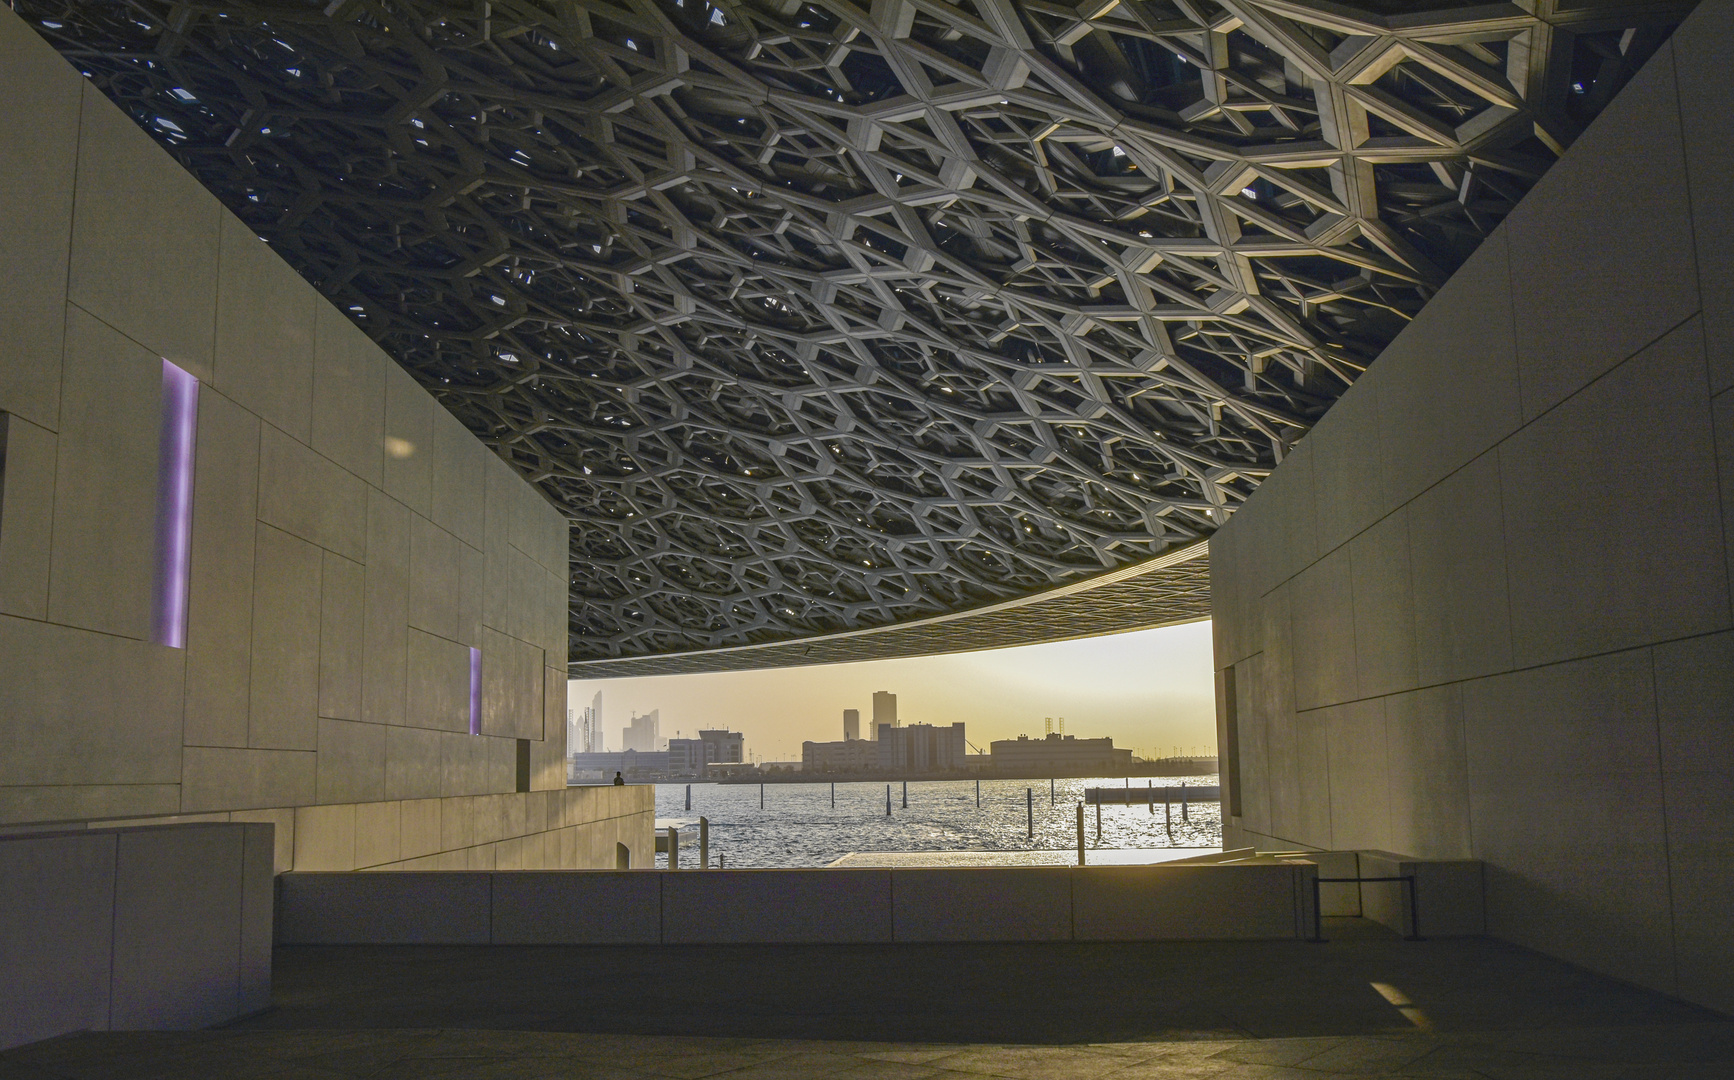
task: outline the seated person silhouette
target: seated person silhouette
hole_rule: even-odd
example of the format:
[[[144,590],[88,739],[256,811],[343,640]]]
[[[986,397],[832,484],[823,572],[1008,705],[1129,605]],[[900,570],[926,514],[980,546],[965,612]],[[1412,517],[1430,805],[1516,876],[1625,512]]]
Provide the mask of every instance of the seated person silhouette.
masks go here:
[[[618,770],[613,781],[613,786],[625,786],[625,782],[621,773]]]

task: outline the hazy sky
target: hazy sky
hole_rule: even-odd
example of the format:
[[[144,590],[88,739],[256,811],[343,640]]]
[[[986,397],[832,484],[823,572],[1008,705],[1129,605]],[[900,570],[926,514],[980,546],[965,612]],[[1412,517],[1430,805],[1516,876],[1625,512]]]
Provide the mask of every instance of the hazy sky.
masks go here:
[[[568,704],[579,710],[601,689],[608,749],[618,751],[629,715],[660,709],[660,735],[665,738],[716,726],[744,732],[749,754],[763,760],[799,760],[801,741],[842,739],[842,710],[854,707],[862,712],[862,736],[867,737],[873,691],[886,689],[898,695],[899,723],[966,723],[968,740],[985,751],[990,740],[1042,734],[1044,717],[1066,717],[1066,733],[1090,737],[1113,736],[1116,747],[1130,747],[1141,756],[1172,751],[1214,753],[1215,733],[1210,622],[1057,643],[939,656],[732,673],[572,681]]]

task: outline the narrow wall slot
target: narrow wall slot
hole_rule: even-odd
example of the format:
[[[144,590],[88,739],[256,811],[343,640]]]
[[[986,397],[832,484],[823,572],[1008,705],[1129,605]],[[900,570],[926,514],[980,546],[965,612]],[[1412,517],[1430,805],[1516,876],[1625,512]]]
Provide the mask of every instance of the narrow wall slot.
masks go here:
[[[153,592],[152,642],[174,648],[184,648],[189,584],[193,481],[199,379],[166,360],[162,362],[162,406],[159,444],[155,576]]]

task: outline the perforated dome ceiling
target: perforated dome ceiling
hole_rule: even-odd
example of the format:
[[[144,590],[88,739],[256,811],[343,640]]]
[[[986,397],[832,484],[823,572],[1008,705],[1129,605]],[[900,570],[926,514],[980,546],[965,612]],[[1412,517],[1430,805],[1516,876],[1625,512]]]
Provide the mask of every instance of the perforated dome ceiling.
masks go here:
[[[572,519],[572,660],[581,663],[760,645],[929,620],[1069,586],[1207,538],[1497,223],[1691,5],[1495,5],[1426,11],[1390,1],[1360,8],[1291,0],[1094,0],[1074,7],[1032,0],[513,2],[18,2],[16,9]],[[1171,589],[1165,621],[1208,613],[1196,573]]]

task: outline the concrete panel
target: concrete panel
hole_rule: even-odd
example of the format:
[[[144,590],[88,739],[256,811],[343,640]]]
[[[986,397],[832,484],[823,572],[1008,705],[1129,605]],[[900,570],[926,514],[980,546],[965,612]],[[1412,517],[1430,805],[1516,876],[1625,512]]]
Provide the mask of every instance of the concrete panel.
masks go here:
[[[1379,376],[1377,366],[1364,373],[1305,438],[1313,456],[1313,489],[1320,551],[1334,551],[1387,512],[1381,466],[1383,455],[1380,433]]]
[[[1463,684],[1474,853],[1485,862],[1489,933],[1641,985],[1673,992],[1673,947],[1667,897],[1667,859],[1650,656],[1645,649],[1498,676]]]
[[[1205,866],[1093,867],[1073,868],[1074,936],[1079,941],[1183,940],[1202,939],[1279,939],[1300,937],[1296,883],[1301,867],[1287,865]]]
[[[322,561],[321,621],[319,667],[319,712],[321,716],[354,720],[362,717],[363,657],[363,634],[365,614],[365,567],[328,551]]]
[[[827,870],[815,872],[739,870],[663,874],[662,936],[665,943],[889,943],[892,939],[889,870]]]
[[[1525,419],[1535,418],[1698,310],[1699,297],[1671,46],[1663,45],[1564,156],[1536,185],[1506,221],[1513,267],[1513,312]],[[1594,298],[1594,303],[1561,303],[1562,297]]]
[[[331,304],[322,301],[316,305],[312,397],[311,448],[374,487],[382,487],[386,367],[392,363],[364,333]]]
[[[108,1027],[116,839],[113,834],[93,835],[62,834],[37,838],[23,837],[0,841],[0,1049],[80,1030],[102,1030]],[[5,37],[12,21],[9,14],[0,18],[0,57],[5,56]]]
[[[1431,859],[1459,859],[1471,856],[1467,754],[1460,687],[1443,685],[1384,698],[1390,832],[1388,847]]]
[[[1409,500],[1517,429],[1522,422],[1511,308],[1511,274],[1507,231],[1496,229],[1379,357],[1373,368],[1380,375],[1379,418],[1385,491],[1390,506]]]
[[[522,482],[508,465],[493,454],[488,454],[484,468],[483,542],[480,546],[485,555],[482,619],[485,625],[504,631],[507,605],[506,571],[507,557],[511,543],[511,513],[513,489]]]
[[[1294,586],[1286,584],[1266,597],[1263,635],[1265,639],[1264,661],[1259,680],[1258,718],[1263,730],[1263,750],[1268,766],[1268,822],[1273,833],[1291,838],[1291,844],[1302,832],[1298,723],[1296,714],[1292,651],[1287,627],[1293,622],[1289,598]]]
[[[1734,90],[1724,75],[1734,61],[1734,9],[1725,3],[1699,4],[1670,40],[1675,62],[1685,161],[1690,191],[1701,308],[1705,322],[1712,393],[1734,386],[1734,207],[1730,206],[1729,178],[1734,175]]]
[[[149,350],[205,380],[211,379],[216,315],[220,203],[94,86],[84,85],[67,296],[69,300]]]
[[[485,605],[484,594],[486,583],[486,557],[482,550],[460,543],[458,547],[459,563],[458,620],[458,640],[467,646],[482,647],[482,613]]]
[[[367,490],[363,481],[268,424],[263,431],[260,460],[259,519],[295,536],[356,561],[365,559]]]
[[[1390,815],[1385,711],[1383,699],[1371,699],[1336,706],[1314,714],[1323,725],[1327,742],[1329,769],[1331,847],[1338,849],[1381,848],[1390,844]]]
[[[1298,574],[1293,581],[1292,608],[1295,707],[1304,710],[1353,699],[1358,696],[1358,676],[1353,612],[1352,567],[1349,550],[1341,547]]]
[[[1270,768],[1266,737],[1266,717],[1265,655],[1259,652],[1235,665],[1240,786],[1240,806],[1242,821],[1265,832],[1270,830]]]
[[[460,554],[461,544],[455,537],[427,519],[418,515],[411,517],[411,565],[409,581],[409,625],[455,642],[459,637],[459,613],[463,564]]]
[[[411,726],[467,733],[470,728],[470,657],[468,647],[426,633],[412,627],[408,632],[408,702],[405,723]]]
[[[1510,582],[1515,664],[1525,666],[1727,628],[1730,624],[1728,576],[1722,532],[1700,325],[1694,319],[1501,445],[1499,455]]]
[[[404,800],[399,805],[399,828],[400,857],[406,859],[428,855],[439,851],[441,847],[441,800],[437,798]]]
[[[181,810],[195,812],[294,806],[314,802],[316,754],[308,751],[189,746],[184,750]]]
[[[430,516],[435,523],[468,545],[479,548],[483,539],[484,493],[484,471],[488,450],[451,414],[441,408],[435,410],[432,423]]]
[[[49,620],[135,639],[148,638],[151,616],[162,361],[80,311],[69,311],[60,437],[58,443]]]
[[[431,509],[432,413],[438,406],[410,375],[395,363],[387,363],[385,371],[384,457],[383,462],[384,490],[420,515],[427,516]]]
[[[544,655],[542,649],[484,628],[483,665],[482,733],[490,735],[539,740],[543,738],[544,686]]]
[[[1727,553],[1729,580],[1734,583],[1734,394],[1724,392],[1711,402],[1725,545]]]
[[[14,414],[0,419],[0,474],[4,474],[0,487],[0,613],[44,620],[47,615],[52,548],[51,543],[56,472],[57,438],[51,432]]]
[[[298,870],[331,871],[349,871],[355,869],[355,804],[296,807],[294,868]]]
[[[273,809],[231,812],[228,816],[229,821],[237,823],[262,823],[273,825],[273,851],[271,863],[273,873],[282,873],[292,869],[294,864],[294,829],[295,811],[293,807],[278,807]]]
[[[1072,878],[1064,867],[1036,868],[895,869],[891,875],[893,936],[897,942],[977,941],[1056,941],[1070,939],[1072,916]]]
[[[442,794],[442,732],[422,729],[392,726],[386,728],[385,797],[393,799],[434,799]]]
[[[1337,847],[1334,837],[1331,800],[1332,774],[1328,736],[1324,711],[1296,712],[1294,740],[1296,769],[1298,776],[1298,825],[1292,837],[1305,846],[1328,849]]]
[[[181,777],[182,652],[66,627],[0,616],[0,657],[4,657],[4,675],[0,681],[0,784],[25,786],[125,784],[130,785],[179,784]],[[86,799],[69,792],[44,806],[79,807]],[[178,797],[170,797],[167,812],[178,810]]]
[[[395,862],[401,858],[401,828],[402,822],[401,803],[396,801],[359,802],[355,808],[355,861],[358,868],[376,867]]]
[[[192,524],[187,644],[185,739],[191,745],[245,747],[248,740],[260,421],[219,394],[205,388],[200,394]]]
[[[76,821],[120,817],[132,818],[178,813],[181,788],[178,783],[169,784],[0,786],[0,824],[64,821]]]
[[[451,944],[484,945],[489,943],[490,880],[488,875],[405,872],[386,874],[317,874],[297,872],[280,877],[279,944]]]
[[[493,878],[492,943],[499,945],[521,944],[655,944],[660,941],[661,909],[660,875],[629,872],[588,871],[496,874]]]
[[[484,794],[492,790],[488,784],[488,768],[486,738],[457,732],[440,732],[440,795],[447,797],[470,796]],[[466,846],[478,842],[465,833],[461,843],[453,843],[451,830],[454,826],[453,814],[442,811],[442,827],[445,831],[445,841],[447,847]],[[473,821],[468,821],[464,827],[473,827]],[[508,789],[516,785],[506,784]]]
[[[1496,673],[1512,668],[1511,619],[1498,455],[1491,453],[1481,456],[1424,493],[1406,508],[1410,523],[1410,566],[1415,609],[1414,618],[1418,683],[1426,685]]]
[[[1237,516],[1210,538],[1209,559],[1213,669],[1219,671],[1246,657],[1251,650],[1242,644],[1249,636],[1244,633],[1245,615],[1241,588],[1246,574],[1237,557],[1239,549],[1235,542],[1236,532],[1233,527]]]
[[[256,748],[312,750],[317,749],[320,607],[322,553],[315,545],[261,523],[256,534],[255,582],[249,720],[249,745]]]
[[[264,1010],[271,1005],[271,972],[274,925],[275,890],[274,873],[275,827],[269,823],[251,824],[243,829],[243,853],[241,875],[241,934],[238,979],[237,1013],[243,1016]]]
[[[375,723],[402,724],[406,705],[408,590],[410,555],[410,512],[402,505],[376,491],[368,491],[368,553],[364,585],[363,696],[362,719]]]
[[[1304,438],[1289,454],[1248,502],[1261,499],[1260,512],[1269,516],[1273,533],[1258,566],[1266,575],[1255,584],[1255,591],[1264,594],[1317,561],[1321,553],[1315,509],[1314,486],[1314,452]]]
[[[317,803],[328,803],[377,801],[385,798],[386,758],[386,726],[334,719],[320,718],[318,724]]]
[[[0,379],[0,408],[50,430],[58,427],[60,368],[65,319],[64,307],[83,82],[60,55],[21,20],[9,15],[0,19],[0,91],[13,106],[0,120],[0,146],[31,148],[29,153],[9,153],[0,164],[0,266],[7,267],[7,287],[0,295]]]
[[[215,385],[234,400],[303,444],[310,442],[313,389],[314,322],[317,307],[325,304],[315,291],[245,224],[228,212],[221,213],[220,254],[217,297]]]
[[[114,1029],[197,1029],[235,1018],[239,999],[242,907],[240,900],[244,861],[244,829],[227,826],[179,826],[174,828],[127,830],[119,832],[115,885],[114,959],[110,1024]]]
[[[1669,882],[1680,996],[1725,1012],[1734,1011],[1734,929],[1727,916],[1728,897],[1734,889],[1734,840],[1728,825],[1734,818],[1734,723],[1734,635],[1721,634],[1657,646],[1654,653],[1660,751],[1665,798]]]
[[[1360,697],[1368,697],[1414,688],[1418,678],[1413,594],[1410,569],[1410,529],[1406,512],[1400,509],[1356,537],[1349,545],[1352,576],[1353,617],[1356,673]]]

